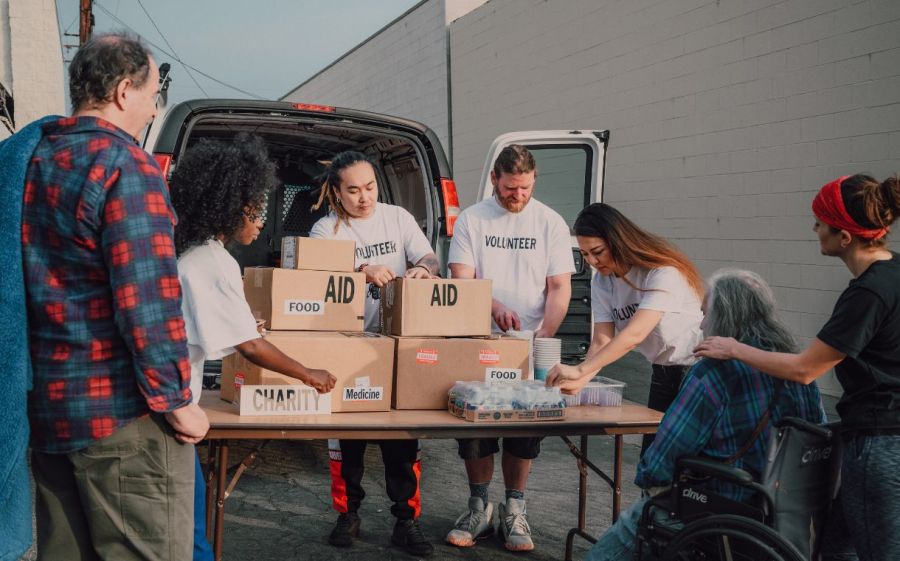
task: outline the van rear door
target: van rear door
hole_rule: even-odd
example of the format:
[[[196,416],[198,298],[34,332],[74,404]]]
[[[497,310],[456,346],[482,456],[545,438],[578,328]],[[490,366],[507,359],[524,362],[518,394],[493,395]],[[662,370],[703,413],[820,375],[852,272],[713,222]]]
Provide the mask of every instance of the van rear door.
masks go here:
[[[493,188],[490,181],[490,171],[499,153],[509,144],[522,144],[534,155],[539,173],[535,190],[535,197],[561,214],[571,228],[580,210],[589,204],[602,201],[609,131],[577,131],[528,131],[507,133],[496,138],[489,149],[481,180],[482,200],[493,196]],[[582,259],[573,235],[572,243],[577,272],[572,276],[572,297],[567,315],[556,336],[562,339],[563,360],[568,363],[582,361],[589,347],[593,325],[590,308],[590,291],[591,269]]]

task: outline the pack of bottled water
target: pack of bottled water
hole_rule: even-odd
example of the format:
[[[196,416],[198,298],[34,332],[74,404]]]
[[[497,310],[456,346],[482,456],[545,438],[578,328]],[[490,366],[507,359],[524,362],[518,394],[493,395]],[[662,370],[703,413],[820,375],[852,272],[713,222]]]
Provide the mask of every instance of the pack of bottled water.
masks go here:
[[[601,376],[595,376],[579,393],[572,395],[562,395],[568,407],[583,405],[614,406],[616,407],[621,405],[625,383]]]
[[[449,398],[458,408],[463,409],[485,411],[508,410],[514,409],[523,410],[550,409],[565,407],[565,402],[558,387],[547,387],[543,381],[497,382],[468,381],[470,382],[457,382],[449,392]]]

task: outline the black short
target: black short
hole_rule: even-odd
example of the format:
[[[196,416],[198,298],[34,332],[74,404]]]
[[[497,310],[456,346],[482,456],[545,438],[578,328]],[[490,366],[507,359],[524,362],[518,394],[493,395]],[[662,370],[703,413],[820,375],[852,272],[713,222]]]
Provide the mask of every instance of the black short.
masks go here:
[[[458,452],[460,457],[465,460],[470,459],[480,459],[495,454],[500,450],[498,438],[482,438],[478,439],[458,439]],[[540,452],[540,444],[544,437],[512,437],[503,439],[503,450],[516,458],[530,460],[536,458]]]

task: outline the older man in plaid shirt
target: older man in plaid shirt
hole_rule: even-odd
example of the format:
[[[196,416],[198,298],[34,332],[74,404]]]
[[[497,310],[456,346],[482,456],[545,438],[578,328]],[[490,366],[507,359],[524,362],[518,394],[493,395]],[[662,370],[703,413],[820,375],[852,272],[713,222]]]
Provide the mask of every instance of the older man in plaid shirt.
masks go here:
[[[39,559],[190,559],[192,550],[194,458],[193,446],[209,429],[205,414],[191,402],[190,373],[173,240],[174,215],[160,168],[134,141],[156,113],[159,75],[150,53],[139,41],[121,34],[96,37],[77,53],[70,67],[70,87],[74,116],[43,124],[43,137],[32,156],[26,175],[22,221],[22,241],[34,383],[29,402],[33,454],[32,463],[37,489],[36,510]]]

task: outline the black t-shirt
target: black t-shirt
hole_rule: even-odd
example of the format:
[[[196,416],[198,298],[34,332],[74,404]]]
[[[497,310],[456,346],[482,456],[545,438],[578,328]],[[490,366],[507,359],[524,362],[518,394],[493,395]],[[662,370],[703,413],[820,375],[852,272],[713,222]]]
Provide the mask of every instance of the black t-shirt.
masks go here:
[[[837,406],[844,430],[870,432],[900,433],[900,255],[892,252],[892,259],[874,262],[861,276],[853,280],[839,298],[830,319],[817,335],[819,340],[848,356],[835,367],[837,377],[844,390],[844,394]]]

